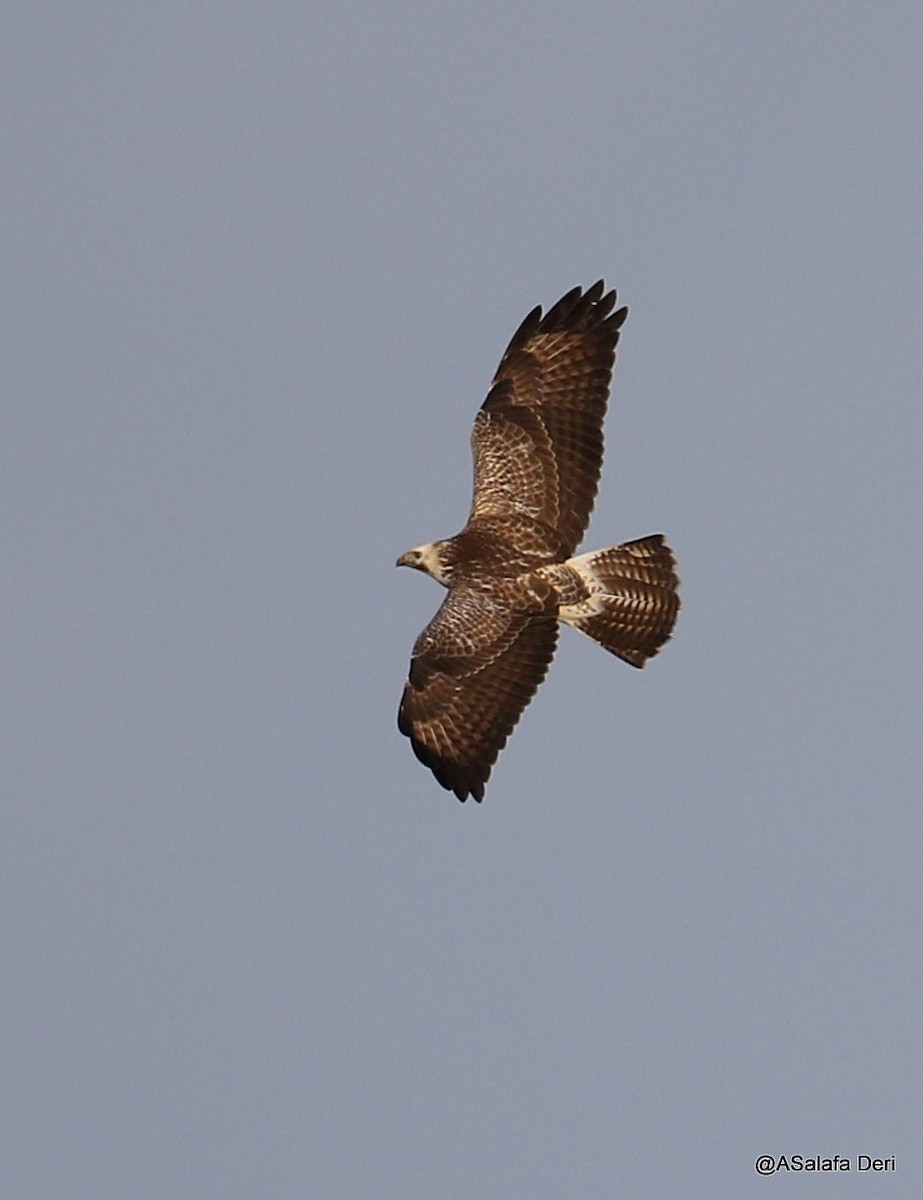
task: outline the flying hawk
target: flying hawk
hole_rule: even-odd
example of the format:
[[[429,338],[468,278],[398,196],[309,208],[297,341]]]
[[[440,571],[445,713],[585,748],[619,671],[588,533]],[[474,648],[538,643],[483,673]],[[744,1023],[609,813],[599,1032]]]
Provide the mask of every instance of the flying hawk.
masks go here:
[[[396,562],[428,573],[449,590],[439,610],[416,641],[398,716],[399,730],[410,739],[415,754],[459,800],[482,800],[493,763],[546,673],[555,649],[559,621],[575,627],[633,666],[640,668],[669,639],[679,607],[674,556],[661,534],[572,557],[586,530],[597,490],[603,454],[602,430],[617,342],[628,308],[614,309],[617,294],[599,281],[587,290],[572,289],[545,314],[538,306],[525,318],[509,344],[473,427],[474,493],[469,521],[457,537],[416,546]]]

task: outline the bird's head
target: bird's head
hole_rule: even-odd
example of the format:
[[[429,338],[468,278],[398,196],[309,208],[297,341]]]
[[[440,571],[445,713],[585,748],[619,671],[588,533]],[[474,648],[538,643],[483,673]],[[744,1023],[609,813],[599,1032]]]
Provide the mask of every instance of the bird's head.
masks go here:
[[[398,558],[396,565],[411,567],[429,575],[447,587],[452,569],[447,555],[444,551],[445,542],[423,544],[410,550]]]

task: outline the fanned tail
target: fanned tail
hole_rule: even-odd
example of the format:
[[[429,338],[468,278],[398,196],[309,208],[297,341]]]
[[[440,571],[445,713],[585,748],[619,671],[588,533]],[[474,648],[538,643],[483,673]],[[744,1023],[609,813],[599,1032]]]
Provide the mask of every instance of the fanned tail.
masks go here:
[[[542,571],[554,585],[559,597],[558,618],[594,639],[607,650],[640,669],[670,637],[680,605],[675,556],[660,534],[635,541],[580,555]]]

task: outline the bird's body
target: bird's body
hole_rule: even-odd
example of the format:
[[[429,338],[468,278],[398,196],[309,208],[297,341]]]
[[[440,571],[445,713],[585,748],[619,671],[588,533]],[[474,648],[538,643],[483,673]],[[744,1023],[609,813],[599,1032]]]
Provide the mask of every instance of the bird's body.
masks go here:
[[[554,652],[559,621],[573,625],[633,665],[640,667],[669,638],[679,605],[674,557],[660,535],[573,557],[586,528],[596,494],[603,453],[602,430],[616,345],[628,309],[612,311],[617,296],[600,282],[585,292],[575,288],[544,315],[539,307],[527,316],[506,350],[491,389],[475,421],[472,437],[475,472],[474,497],[468,523],[457,537],[418,546],[397,561],[428,573],[449,589],[441,608],[416,642],[397,722],[417,755],[460,800],[481,799],[493,762],[547,671]]]

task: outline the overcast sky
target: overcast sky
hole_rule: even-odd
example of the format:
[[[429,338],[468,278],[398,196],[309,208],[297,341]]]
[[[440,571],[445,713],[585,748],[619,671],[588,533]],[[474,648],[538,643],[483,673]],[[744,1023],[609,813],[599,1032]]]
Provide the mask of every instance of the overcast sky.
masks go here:
[[[916,1197],[923,1195],[921,971],[921,279],[923,275],[923,7],[899,2],[354,3],[14,3],[4,19],[3,572],[2,792],[10,1002],[4,1197],[14,1200],[205,1200],[750,1197],[807,1195],[801,1175],[757,1176],[758,1154],[849,1157],[836,1195]],[[443,596],[431,579],[392,567],[401,551],[460,529],[470,498],[469,428],[508,338],[528,309],[604,275],[628,305],[607,428],[607,463],[586,549],[664,531],[678,554],[685,603],[672,643],[641,673],[566,629],[550,674],[493,772],[484,805],[458,804],[416,760],[394,721],[412,644]],[[858,1174],[858,1155],[896,1159],[894,1172]]]

